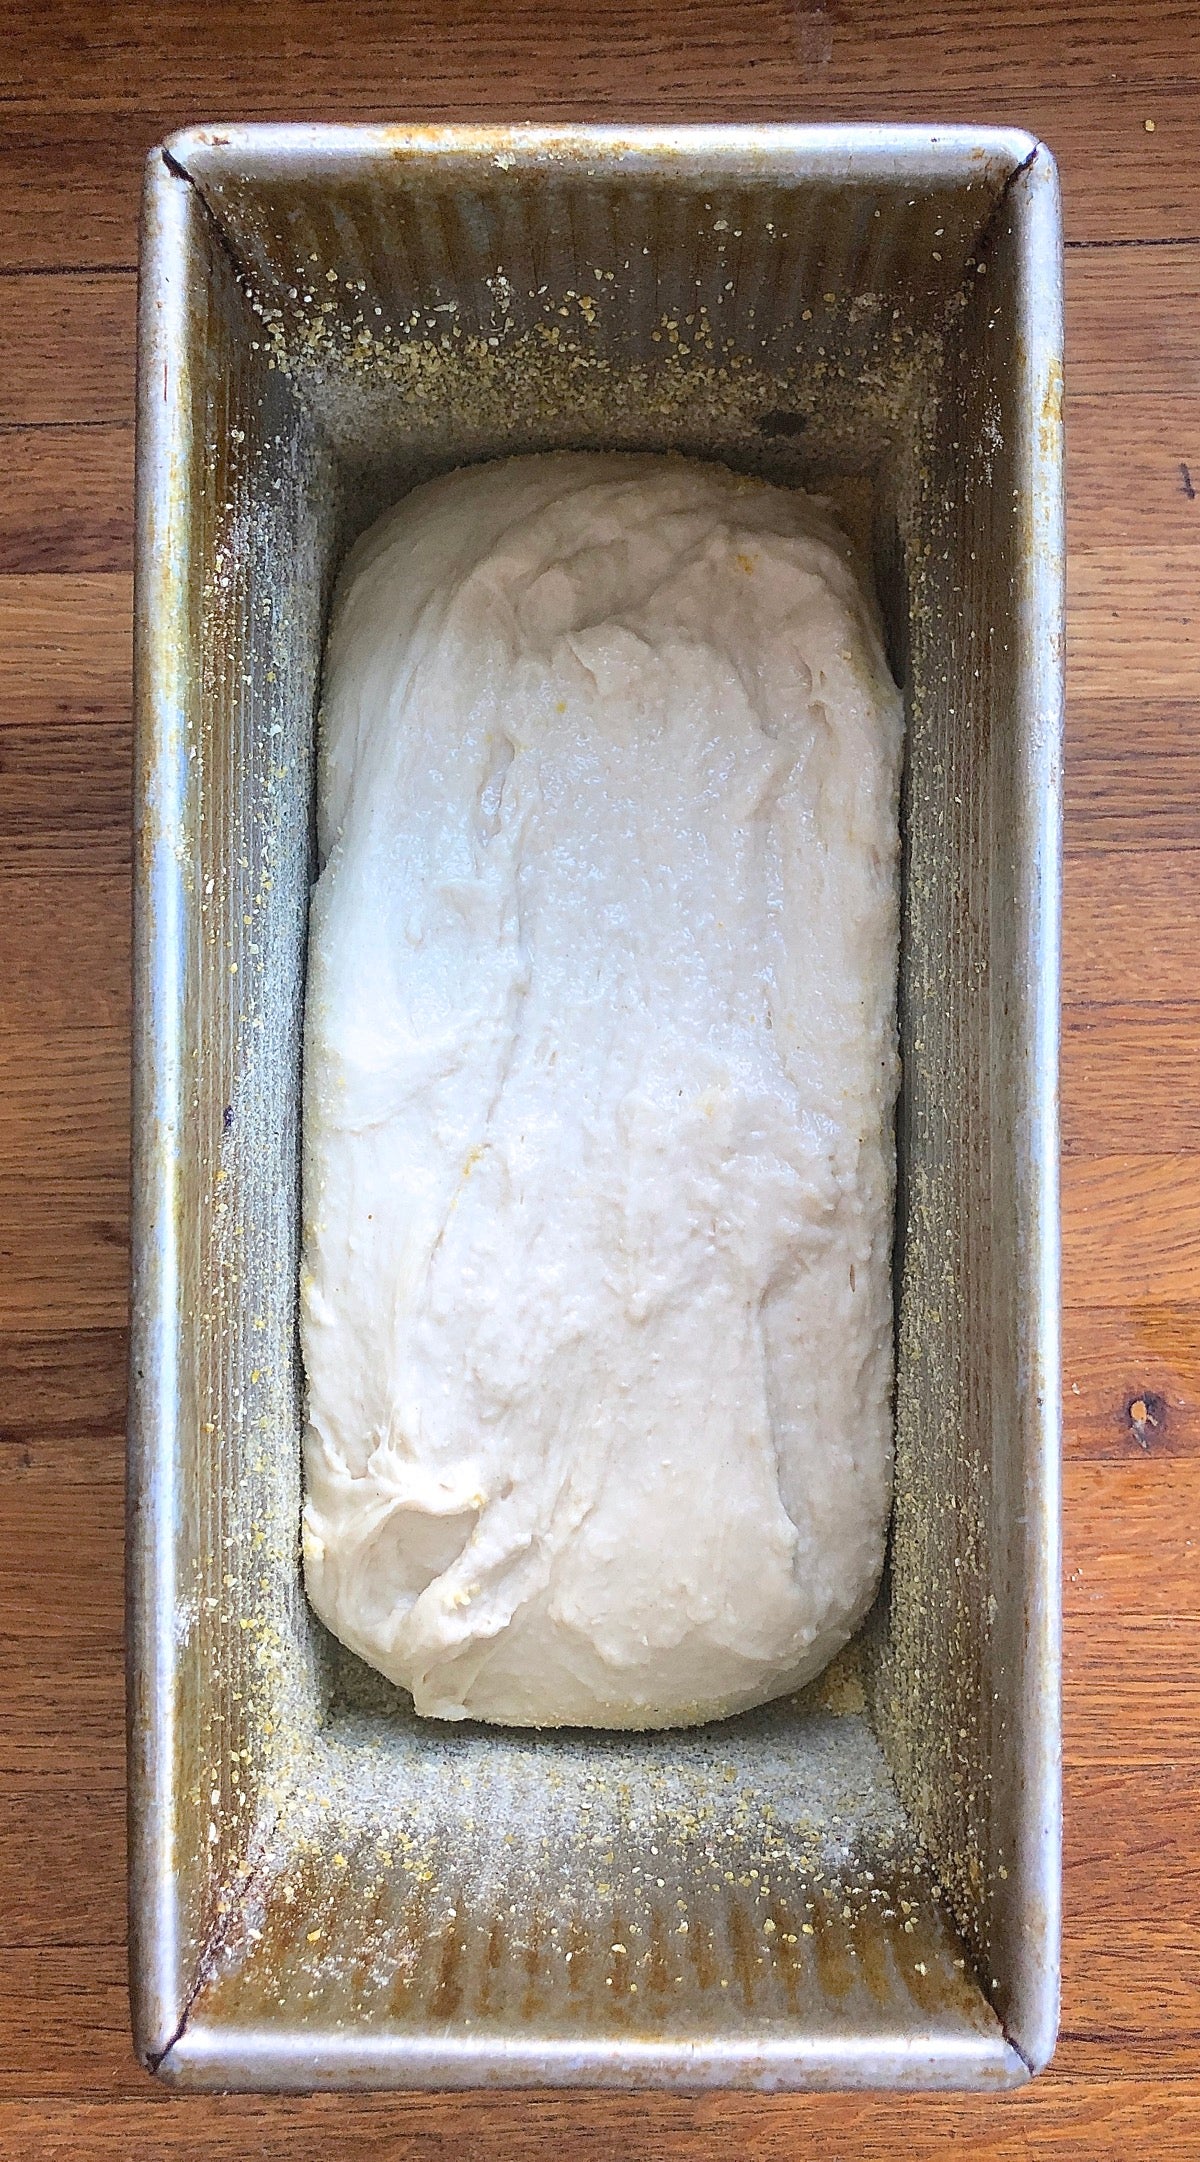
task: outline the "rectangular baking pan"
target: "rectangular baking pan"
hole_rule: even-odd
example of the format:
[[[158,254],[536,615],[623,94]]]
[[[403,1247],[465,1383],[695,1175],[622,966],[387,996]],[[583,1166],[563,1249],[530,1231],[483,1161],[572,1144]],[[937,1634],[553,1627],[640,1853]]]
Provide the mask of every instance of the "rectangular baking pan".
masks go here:
[[[1017,131],[885,127],[646,129],[207,127],[176,137],[148,162],[141,283],[136,636],[135,1178],[129,1495],[131,1951],[135,2044],[145,2063],[180,2088],[527,2084],[1012,2087],[1048,2060],[1055,2038],[1060,1897],[1057,1072],[1062,604],[1060,220],[1055,165],[1045,149]],[[300,1048],[320,647],[333,574],[355,533],[415,480],[459,462],[555,445],[676,448],[831,494],[871,559],[907,704],[896,1299],[896,1497],[885,1585],[857,1645],[801,1697],[690,1735],[532,1734],[432,1725],[323,1633],[306,1606],[298,1565],[302,1380],[296,1350]]]

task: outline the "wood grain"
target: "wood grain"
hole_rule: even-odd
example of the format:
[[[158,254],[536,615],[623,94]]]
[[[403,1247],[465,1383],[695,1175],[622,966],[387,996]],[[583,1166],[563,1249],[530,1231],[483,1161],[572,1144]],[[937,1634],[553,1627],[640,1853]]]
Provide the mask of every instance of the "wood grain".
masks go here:
[[[4,280],[4,304],[0,321],[0,424],[37,428],[66,423],[93,429],[128,420],[133,382],[133,326],[136,297],[136,276],[129,271],[66,276],[12,275]]]
[[[1113,1002],[1186,1005],[1194,999],[1200,975],[1200,854],[1194,846],[1077,851],[1069,844],[1064,882],[1063,991],[1065,1012]]]
[[[1184,544],[1200,535],[1200,486],[1192,478],[1193,466],[1200,472],[1200,400],[1194,394],[1169,392],[1149,399],[1124,383],[1103,393],[1089,393],[1078,386],[1072,373],[1066,407],[1071,479],[1068,501],[1068,541],[1072,558],[1097,547]],[[1072,253],[1070,283],[1073,289],[1079,268]]]
[[[95,427],[60,422],[35,429],[9,428],[3,441],[6,482],[0,504],[0,573],[128,572],[132,567],[132,504],[133,430],[120,421]]]
[[[1190,244],[1144,248],[1128,247],[1073,250],[1067,287],[1067,333],[1073,391],[1077,394],[1128,397],[1134,384],[1139,404],[1165,397],[1173,401],[1200,389],[1200,353],[1187,328],[1200,293],[1200,248]]]
[[[0,577],[0,645],[6,654],[6,669],[0,685],[0,731],[11,721],[21,726],[87,719],[101,726],[124,721],[128,712],[131,657],[132,581],[127,573],[50,574],[24,573]]]
[[[1064,1318],[1063,1373],[1065,1450],[1070,1458],[1092,1462],[1190,1454],[1200,1451],[1200,1305],[1156,1299],[1131,1302],[1126,1310],[1068,1306]]]
[[[1089,1303],[1126,1312],[1131,1303],[1186,1300],[1194,1294],[1200,1241],[1200,1167],[1190,1156],[1152,1151],[1094,1157],[1066,1156],[1063,1162],[1063,1269],[1069,1290],[1086,1279]]]
[[[83,1331],[75,1327],[61,1334],[0,1335],[0,1446],[15,1445],[22,1449],[44,1446],[56,1451],[73,1443],[78,1435],[100,1437],[123,1470],[123,1439],[126,1407],[127,1341],[123,1328]]]
[[[1069,2155],[1083,2162],[1129,2162],[1130,2154],[1152,2154],[1157,2162],[1195,2162],[1192,2122],[1193,2075],[1160,2072],[1135,2078],[1061,2075],[1031,2092],[999,2102],[976,2098],[886,2099],[848,2095],[761,2100],[738,2096],[659,2098],[537,2094],[397,2097],[221,2098],[175,2102],[162,2094],[134,2100],[42,2099],[0,2104],[0,2152],[49,2158],[137,2155],[138,2162],[295,2161],[329,2152],[358,2162],[451,2162],[451,2157],[503,2157],[505,2162],[542,2162],[563,2154],[578,2162],[692,2162],[697,2157],[738,2156],[738,2162],[790,2162],[807,2155],[845,2162],[942,2162],[951,2154],[987,2155],[989,2162],[1046,2162]]]
[[[1091,1006],[1070,1011],[1064,1018],[1062,1053],[1062,1130],[1064,1151],[1072,1155],[1140,1154],[1151,1139],[1156,1150],[1178,1155],[1200,1149],[1200,1010],[1187,1003],[1133,1003]],[[1113,1085],[1123,1079],[1123,1090]]]
[[[5,156],[15,179],[0,210],[0,266],[127,265],[142,150],[172,128],[208,116],[329,119],[578,118],[606,112],[626,118],[734,120],[1016,118],[1059,148],[1071,233],[1076,243],[1200,232],[1200,185],[1192,149],[1196,72],[1188,10],[1177,6],[1129,36],[1129,5],[1083,6],[1065,15],[1049,0],[967,13],[954,0],[897,10],[886,0],[746,0],[734,10],[715,0],[669,0],[654,10],[600,0],[573,11],[469,0],[395,8],[358,0],[339,8],[336,33],[322,0],[259,9],[174,3],[169,41],[141,6],[59,7],[55,110],[64,124],[47,129],[39,34],[17,10],[6,63]]]
[[[1196,730],[1193,705],[1186,699],[1082,696],[1073,690],[1067,720],[1067,844],[1072,857],[1123,850],[1145,860],[1160,852],[1195,845],[1195,804],[1200,792],[1200,736]],[[1143,864],[1125,864],[1124,871],[1140,881]],[[1068,869],[1069,880],[1079,876],[1073,864]],[[1107,869],[1119,875],[1121,866],[1110,863]]]
[[[122,833],[120,865],[113,869],[93,867],[95,830],[86,826],[78,842],[78,865],[69,850],[52,845],[60,836],[52,831],[48,845],[35,846],[7,861],[0,843],[0,862],[5,880],[5,904],[0,916],[0,970],[4,986],[0,1038],[31,1027],[45,1032],[68,1024],[79,1029],[129,1027],[128,794],[123,741],[110,739],[109,768],[117,767],[112,810],[114,825],[100,830]],[[7,797],[10,774],[0,742],[0,793]],[[71,807],[70,790],[63,789],[67,807]],[[123,827],[115,825],[124,810]]]
[[[1138,682],[1150,699],[1185,699],[1196,680],[1200,649],[1200,617],[1196,609],[1197,575],[1200,570],[1200,537],[1170,546],[1113,546],[1082,549],[1070,560],[1068,586],[1070,609],[1069,647],[1074,696],[1086,698],[1119,683],[1129,663],[1128,615],[1141,617],[1155,635],[1144,639],[1138,658]]]
[[[592,0],[574,10],[534,0],[344,0],[344,4],[63,0],[45,10],[0,6],[0,978],[0,1739],[0,2156],[85,2162],[258,2156],[582,2158],[886,2161],[973,2152],[986,2161],[1200,2155],[1200,1793],[1200,729],[1200,337],[1200,20],[1189,0],[1145,9],[1134,0],[1014,0],[967,11],[954,0],[661,0]],[[1064,982],[1067,1912],[1063,2036],[1052,2072],[1013,2099],[512,2096],[170,2101],[132,2065],[124,2008],[121,1477],[126,1302],[132,391],[137,207],[145,151],[173,126],[234,118],[1002,118],[1043,132],[1060,154],[1068,230],[1070,631]]]
[[[64,1944],[0,1949],[0,1987],[9,2010],[5,2036],[10,2048],[0,2066],[0,2153],[15,2153],[10,2097],[20,2097],[17,2122],[24,2122],[30,2098],[52,2102],[69,2090],[73,2097],[117,2097],[139,2108],[143,2078],[124,2046],[128,2022],[126,1967],[122,1945]],[[35,1881],[43,1896],[53,1897],[53,1876],[47,1869]],[[10,2102],[10,2123],[5,2137],[5,2104]],[[128,2156],[143,2153],[140,2138]]]
[[[1068,1621],[1123,1615],[1148,1626],[1159,1618],[1171,1624],[1182,1618],[1200,1618],[1200,1460],[1193,1456],[1162,1460],[1147,1453],[1117,1461],[1067,1464],[1064,1487],[1066,1519],[1064,1603]],[[1144,1556],[1154,1554],[1154,1573],[1143,1573]]]
[[[97,1794],[111,1794],[123,1779],[125,1766],[123,1660],[116,1632],[107,1649],[88,1647],[65,1654],[61,1644],[36,1645],[29,1635],[8,1629],[9,1614],[0,1643],[12,1649],[6,1657],[0,1706],[0,1785],[14,1793],[31,1783],[42,1788],[51,1772],[56,1790],[67,1786],[75,1795],[73,1810],[92,1810]],[[77,1599],[86,1599],[86,1581],[76,1591]],[[77,1506],[62,1531],[73,1529]],[[118,1866],[124,1867],[119,1849],[113,1849]]]

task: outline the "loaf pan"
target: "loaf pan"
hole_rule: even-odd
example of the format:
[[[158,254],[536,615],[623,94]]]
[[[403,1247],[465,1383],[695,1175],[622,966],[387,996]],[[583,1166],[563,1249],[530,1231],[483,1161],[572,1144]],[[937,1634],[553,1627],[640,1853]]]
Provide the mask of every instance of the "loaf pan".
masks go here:
[[[135,1175],[129,1501],[132,2023],[143,2062],[181,2089],[521,2085],[1011,2088],[1047,2061],[1056,2029],[1060,1881],[1057,1068],[1062,610],[1060,222],[1052,157],[1017,131],[915,128],[436,128],[204,127],[176,137],[148,161],[140,311],[136,685]],[[519,1733],[430,1723],[324,1634],[305,1603],[299,1563],[301,1382],[296,1333],[301,1029],[320,653],[332,577],[358,531],[416,480],[461,462],[559,445],[679,449],[830,495],[871,561],[907,706],[896,1259],[896,1495],[884,1587],[857,1644],[801,1696],[690,1734]]]

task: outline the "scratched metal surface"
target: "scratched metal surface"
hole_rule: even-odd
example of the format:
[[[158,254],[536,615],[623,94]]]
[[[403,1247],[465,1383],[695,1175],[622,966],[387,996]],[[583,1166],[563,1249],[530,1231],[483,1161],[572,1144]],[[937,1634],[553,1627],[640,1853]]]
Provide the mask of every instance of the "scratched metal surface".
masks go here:
[[[143,2056],[181,2086],[555,2082],[1014,2085],[1046,2057],[1054,2031],[1057,1968],[1056,1287],[1053,1080],[1056,1005],[1058,661],[1057,209],[1052,166],[1024,138],[879,130],[608,132],[233,129],[178,137],[148,174],[140,373],[134,1366],[131,1423],[131,1934],[136,2038]],[[858,1647],[803,1696],[696,1734],[604,1737],[435,1729],[322,1633],[305,1607],[298,1568],[300,1382],[295,1339],[300,1011],[311,842],[312,745],[324,607],[343,547],[384,502],[439,466],[557,443],[675,447],[830,490],[874,562],[909,707],[899,1236],[897,1502],[887,1583]]]

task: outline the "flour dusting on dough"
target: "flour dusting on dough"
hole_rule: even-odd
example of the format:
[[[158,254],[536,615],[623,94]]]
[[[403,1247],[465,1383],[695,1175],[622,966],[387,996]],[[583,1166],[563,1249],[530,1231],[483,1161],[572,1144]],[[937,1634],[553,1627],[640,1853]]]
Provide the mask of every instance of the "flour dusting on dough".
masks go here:
[[[891,1289],[900,702],[842,536],[810,498],[680,457],[556,453],[466,469],[420,488],[365,536],[345,567],[327,647],[306,1025],[302,1333],[309,1391],[304,1548],[309,1597],[334,1633],[436,1716],[550,1725],[669,1726],[731,1713],[798,1686],[822,1667],[863,1618],[881,1568],[890,1486]]]

